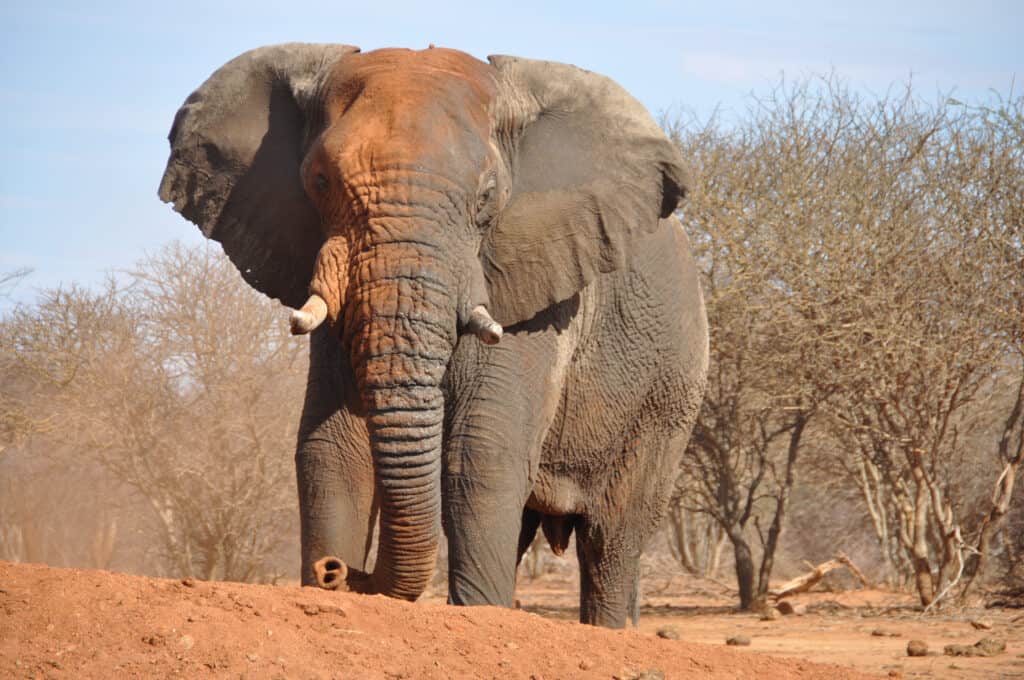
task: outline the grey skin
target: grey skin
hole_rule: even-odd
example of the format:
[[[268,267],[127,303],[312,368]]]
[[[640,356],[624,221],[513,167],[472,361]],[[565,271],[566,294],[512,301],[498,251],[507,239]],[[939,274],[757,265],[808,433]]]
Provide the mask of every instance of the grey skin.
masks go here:
[[[350,46],[291,44],[255,49],[226,64],[185,101],[170,132],[171,152],[159,195],[223,246],[245,279],[258,290],[302,311],[293,317],[293,330],[312,333],[309,376],[296,456],[302,535],[302,583],[416,599],[432,575],[441,525],[449,541],[449,597],[452,604],[512,605],[516,564],[540,527],[557,553],[563,551],[574,531],[581,571],[580,621],[614,628],[637,616],[639,555],[666,510],[679,462],[702,400],[707,368],[707,320],[688,241],[673,213],[686,191],[686,171],[678,151],[639,104],[609,79],[568,65],[500,56],[483,63],[453,50],[384,50],[363,54]],[[368,573],[373,529],[381,533],[374,569]]]

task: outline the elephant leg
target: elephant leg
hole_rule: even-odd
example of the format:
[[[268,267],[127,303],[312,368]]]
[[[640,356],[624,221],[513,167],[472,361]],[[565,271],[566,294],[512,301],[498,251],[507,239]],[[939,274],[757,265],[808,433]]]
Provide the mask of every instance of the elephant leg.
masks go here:
[[[641,593],[639,564],[642,550],[663,519],[673,492],[679,464],[690,432],[690,424],[684,423],[672,432],[665,432],[640,421],[630,437],[622,458],[637,461],[633,467],[616,478],[615,486],[604,497],[619,499],[613,505],[603,507],[599,514],[589,515],[576,525],[577,549],[581,573],[580,622],[621,629],[628,619],[638,626]],[[628,455],[632,449],[636,455]]]
[[[536,477],[543,439],[557,411],[564,376],[571,354],[572,333],[559,333],[549,326],[540,330],[508,333],[498,345],[485,349],[474,338],[460,343],[456,358],[459,366],[451,380],[452,408],[443,479],[443,520],[449,544],[449,600],[452,604],[512,606],[516,568],[524,540],[535,532],[539,519],[523,511]]]
[[[539,512],[526,508],[523,512],[520,534],[518,544],[517,558],[516,565],[520,563],[526,551],[532,543],[539,527],[543,516]]]
[[[612,628],[624,628],[628,616],[636,626],[639,614],[639,561],[641,550],[640,543],[635,536],[631,536],[624,522],[616,521],[609,526],[594,523],[587,518],[576,526],[577,553],[580,571],[580,622]]]
[[[489,605],[512,606],[516,569],[520,555],[521,540],[528,534],[532,518],[524,516],[523,512],[530,485],[530,470],[524,454],[525,442],[513,440],[508,446],[474,447],[471,451],[459,449],[452,454],[459,457],[459,474],[448,470],[443,478],[444,521],[449,548],[449,603],[460,605]]]
[[[343,362],[337,341],[327,333],[318,331],[311,340],[310,371],[295,460],[298,486],[301,532],[301,581],[303,585],[317,585],[313,565],[324,557],[337,557],[351,567],[367,572],[377,512],[374,472],[364,420],[352,413],[341,397],[345,392],[347,362]]]

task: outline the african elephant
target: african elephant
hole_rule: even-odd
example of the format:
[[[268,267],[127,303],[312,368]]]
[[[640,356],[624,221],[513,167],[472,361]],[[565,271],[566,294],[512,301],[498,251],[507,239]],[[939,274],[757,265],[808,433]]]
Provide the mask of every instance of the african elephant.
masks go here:
[[[572,66],[497,55],[486,63],[453,49],[383,49],[365,53],[345,45],[284,44],[246,52],[217,70],[179,109],[169,135],[171,153],[158,195],[223,247],[248,284],[294,308],[292,331],[312,334],[309,376],[296,456],[301,525],[303,583],[416,599],[434,570],[441,525],[449,540],[449,598],[455,604],[512,605],[517,562],[540,526],[557,553],[575,530],[581,573],[581,621],[620,628],[635,605],[640,551],[666,510],[678,463],[702,399],[707,365],[706,315],[687,239],[674,215],[688,181],[680,154],[638,102],[605,77]],[[379,514],[379,543],[374,570],[367,569]]]

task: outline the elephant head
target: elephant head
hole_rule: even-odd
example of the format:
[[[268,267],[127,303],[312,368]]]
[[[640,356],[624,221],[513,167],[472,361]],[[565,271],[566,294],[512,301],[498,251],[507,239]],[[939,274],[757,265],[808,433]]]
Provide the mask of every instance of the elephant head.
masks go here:
[[[445,404],[441,384],[460,334],[473,333],[486,343],[499,342],[503,331],[574,295],[600,274],[628,267],[634,243],[674,211],[687,185],[680,155],[642,106],[609,79],[568,65],[506,57],[490,57],[489,64],[450,49],[360,51],[347,45],[288,44],[249,51],[217,70],[180,108],[170,134],[171,151],[159,196],[221,244],[250,285],[294,308],[292,330],[307,333],[325,320],[348,354],[368,428],[381,507],[379,551],[374,574],[348,576],[355,588],[413,599],[421,593],[433,571],[439,530],[441,453]]]

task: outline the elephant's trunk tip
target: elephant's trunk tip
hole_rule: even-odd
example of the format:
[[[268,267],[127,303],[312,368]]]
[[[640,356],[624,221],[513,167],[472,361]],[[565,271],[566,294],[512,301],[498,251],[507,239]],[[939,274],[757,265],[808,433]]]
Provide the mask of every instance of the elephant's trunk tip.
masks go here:
[[[486,308],[482,305],[478,305],[471,312],[467,324],[467,330],[473,333],[483,342],[488,345],[495,345],[500,341],[503,335],[503,328],[490,315]]]
[[[325,300],[317,294],[312,294],[301,309],[292,311],[290,320],[291,334],[296,335],[308,334],[321,325],[326,318],[328,310]]]
[[[348,568],[344,562],[338,558],[333,556],[326,556],[314,563],[313,570],[317,585],[324,589],[333,590],[337,589],[345,583],[348,572]]]

